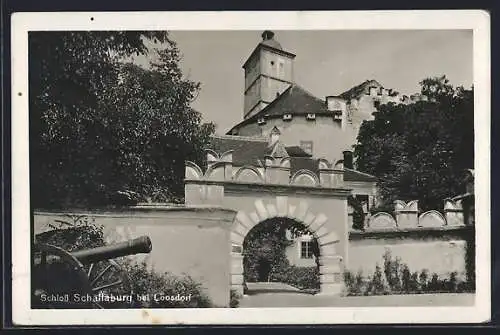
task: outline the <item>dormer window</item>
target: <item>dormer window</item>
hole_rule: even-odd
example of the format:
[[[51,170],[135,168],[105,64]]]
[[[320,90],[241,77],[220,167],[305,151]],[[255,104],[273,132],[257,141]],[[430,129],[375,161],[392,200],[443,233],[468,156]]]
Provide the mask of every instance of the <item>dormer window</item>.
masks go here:
[[[262,125],[266,123],[265,118],[263,117],[259,117],[257,121],[258,125]]]
[[[292,120],[292,114],[290,113],[285,113],[283,116],[283,120],[285,121],[289,121]]]
[[[307,120],[315,120],[315,114],[313,113],[308,113],[306,117]]]
[[[342,118],[342,112],[341,110],[337,110],[332,112],[333,114],[334,121],[335,120],[341,120]]]

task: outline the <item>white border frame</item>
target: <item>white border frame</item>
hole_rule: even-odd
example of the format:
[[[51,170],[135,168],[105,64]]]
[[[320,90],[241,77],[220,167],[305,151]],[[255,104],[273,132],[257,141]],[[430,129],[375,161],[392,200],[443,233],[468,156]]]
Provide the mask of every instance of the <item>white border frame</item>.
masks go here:
[[[64,325],[159,324],[350,324],[375,323],[470,323],[487,321],[490,317],[490,163],[490,20],[488,12],[476,10],[466,11],[428,11],[301,12],[96,12],[16,13],[12,15],[12,231],[12,302],[13,322],[18,325]],[[304,308],[180,309],[158,310],[66,310],[30,310],[30,252],[26,246],[30,244],[29,164],[28,117],[28,31],[107,30],[259,30],[265,29],[287,30],[358,30],[435,29],[473,29],[473,71],[475,94],[475,130],[476,242],[477,288],[475,305],[471,307],[432,307]]]

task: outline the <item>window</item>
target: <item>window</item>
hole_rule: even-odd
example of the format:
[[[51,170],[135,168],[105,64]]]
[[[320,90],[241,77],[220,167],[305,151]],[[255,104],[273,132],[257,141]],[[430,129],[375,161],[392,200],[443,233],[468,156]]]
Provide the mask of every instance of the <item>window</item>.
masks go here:
[[[312,242],[310,241],[301,241],[301,258],[304,259],[309,259],[313,258],[312,247]]]
[[[284,77],[284,62],[281,60],[279,60],[278,65],[278,75],[280,78]]]
[[[306,117],[307,120],[315,120],[315,114],[313,113],[308,113]]]
[[[313,153],[313,141],[300,141],[300,147],[306,152],[312,155]]]

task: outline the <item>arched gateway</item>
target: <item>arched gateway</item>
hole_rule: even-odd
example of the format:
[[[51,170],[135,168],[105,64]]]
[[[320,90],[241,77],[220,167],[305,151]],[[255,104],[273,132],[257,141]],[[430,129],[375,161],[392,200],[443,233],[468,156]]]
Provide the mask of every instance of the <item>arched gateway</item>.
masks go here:
[[[243,294],[243,241],[252,228],[264,221],[275,218],[291,219],[301,224],[310,231],[317,240],[320,250],[319,254],[320,294],[340,294],[342,290],[342,273],[347,261],[348,220],[347,207],[347,197],[351,192],[343,187],[343,171],[324,166],[318,171],[319,178],[310,178],[312,171],[297,171],[291,179],[290,167],[284,162],[276,160],[267,160],[262,166],[240,167],[233,166],[231,154],[227,152],[220,156],[212,152],[208,161],[209,165],[205,173],[195,163],[187,162],[185,174],[185,196],[187,205],[216,205],[238,211],[234,221],[228,231],[228,250],[231,254],[231,264],[228,265],[231,275],[230,287]]]
[[[261,199],[254,201],[255,209],[250,213],[239,210],[231,230],[230,238],[231,242],[231,288],[242,294],[244,277],[243,270],[243,241],[253,227],[267,220],[275,218],[286,218],[291,219],[301,224],[310,231],[317,240],[320,248],[319,258],[320,270],[321,293],[326,293],[337,294],[341,292],[342,266],[343,257],[337,252],[337,246],[340,241],[339,237],[335,231],[330,230],[327,224],[328,218],[324,213],[314,213],[309,210],[309,204],[305,201],[300,201],[298,207],[288,203],[288,196],[277,196],[275,202],[268,203],[267,206]]]

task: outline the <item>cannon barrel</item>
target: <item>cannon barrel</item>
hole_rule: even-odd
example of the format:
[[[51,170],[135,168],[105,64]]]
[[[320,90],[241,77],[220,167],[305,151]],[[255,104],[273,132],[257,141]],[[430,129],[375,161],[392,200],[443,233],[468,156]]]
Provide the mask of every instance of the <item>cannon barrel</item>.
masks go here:
[[[88,264],[119,257],[132,255],[140,253],[149,253],[152,249],[152,244],[150,238],[147,236],[143,236],[126,241],[106,246],[72,252],[71,255],[78,259],[83,264]]]

